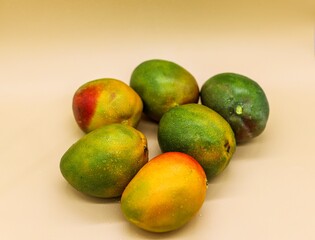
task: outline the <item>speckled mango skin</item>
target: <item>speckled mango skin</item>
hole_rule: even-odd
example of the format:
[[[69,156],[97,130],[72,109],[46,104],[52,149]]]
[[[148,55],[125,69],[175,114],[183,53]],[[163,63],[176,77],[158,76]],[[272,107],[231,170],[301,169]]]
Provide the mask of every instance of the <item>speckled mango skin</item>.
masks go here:
[[[211,109],[200,104],[186,104],[174,108],[165,113],[159,122],[158,133],[158,142],[160,147],[163,152],[171,152],[176,151],[188,154],[195,158],[201,165],[204,169],[209,180],[218,175],[227,167],[236,149],[236,143],[233,131],[227,121],[217,113]]]
[[[156,121],[159,121],[163,114],[173,107],[179,105],[189,103],[197,103],[199,100],[199,86],[194,76],[181,66],[173,62],[160,59],[153,59],[142,62],[135,68],[131,76],[130,85],[139,95],[143,101],[143,112],[150,118]]]
[[[124,189],[140,168],[146,164],[148,160],[147,139],[141,132],[129,126],[121,124],[110,124],[97,129],[87,134],[80,139],[69,148],[62,157],[60,163],[60,169],[63,176],[76,190],[90,196],[105,198],[120,197]]]
[[[106,124],[116,123],[120,123],[135,127],[137,126],[141,118],[143,107],[142,101],[140,97],[133,89],[123,82],[119,80],[110,78],[102,78],[104,79],[99,79],[88,82],[81,86],[75,93],[73,97],[72,106],[74,116],[77,123],[82,130],[87,133]]]
[[[136,175],[128,185],[122,195],[121,200],[121,208],[124,215],[128,221],[145,230],[153,232],[167,232],[177,229],[181,227],[191,220],[200,209],[204,201],[206,195],[207,183],[205,172],[197,161],[190,156],[183,153],[175,152],[168,152],[157,156],[149,161]]]
[[[269,104],[266,96],[262,88],[253,80],[243,75],[232,73],[222,73],[214,76],[207,80],[203,85],[201,89],[201,102],[214,110],[224,117],[230,124],[234,132],[237,143],[245,143],[258,136],[264,131],[269,117]]]

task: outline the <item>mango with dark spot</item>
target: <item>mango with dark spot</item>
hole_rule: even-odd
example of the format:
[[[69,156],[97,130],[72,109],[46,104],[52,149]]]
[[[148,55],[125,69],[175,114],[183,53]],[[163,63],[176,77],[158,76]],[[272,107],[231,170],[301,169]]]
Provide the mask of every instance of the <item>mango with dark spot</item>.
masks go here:
[[[69,148],[62,157],[60,163],[60,169],[63,176],[76,190],[85,194],[96,197],[105,198],[119,197],[122,193],[124,189],[133,177],[148,160],[147,138],[141,132],[132,127],[121,124],[110,124],[97,129],[87,134],[80,139]]]
[[[148,231],[155,232],[168,232],[180,228],[192,219],[200,209],[204,201],[206,195],[207,183],[205,172],[198,162],[190,156],[186,154],[177,152],[169,152],[157,156],[149,161],[137,174],[128,185],[124,191],[121,198],[121,208],[123,213],[127,220],[139,227]]]

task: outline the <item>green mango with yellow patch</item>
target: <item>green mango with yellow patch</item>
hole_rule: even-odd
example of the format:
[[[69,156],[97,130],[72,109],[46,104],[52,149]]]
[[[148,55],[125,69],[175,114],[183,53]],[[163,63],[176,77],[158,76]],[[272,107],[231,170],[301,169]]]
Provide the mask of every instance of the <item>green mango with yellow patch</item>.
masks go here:
[[[130,86],[136,91],[143,101],[143,112],[150,118],[158,122],[166,111],[176,106],[189,103],[197,103],[199,100],[199,86],[194,76],[186,69],[174,62],[161,59],[152,59],[143,62],[136,67],[132,73],[130,80]]]
[[[137,172],[147,163],[148,159],[147,140],[144,134],[132,127],[122,124],[110,124],[95,130],[87,134],[80,139],[69,148],[62,157],[60,163],[60,169],[63,176],[69,184],[79,191],[90,196],[105,198],[119,197],[127,185]]]

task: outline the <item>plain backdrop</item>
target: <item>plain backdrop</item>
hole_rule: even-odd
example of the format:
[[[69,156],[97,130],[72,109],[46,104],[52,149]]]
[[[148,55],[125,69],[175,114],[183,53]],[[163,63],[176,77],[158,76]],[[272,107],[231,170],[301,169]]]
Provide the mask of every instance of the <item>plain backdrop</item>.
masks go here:
[[[315,239],[315,189],[314,128],[315,50],[315,2],[311,0],[238,1],[216,0],[159,0],[92,0],[88,1],[34,0],[25,1],[13,0],[0,0],[0,162],[0,238],[5,240],[26,239],[196,239],[208,239],[223,240],[237,239],[276,240]],[[129,224],[123,217],[118,200],[103,200],[86,197],[72,189],[61,176],[59,169],[59,161],[64,152],[83,135],[74,120],[71,108],[72,97],[76,89],[85,82],[104,77],[116,78],[128,83],[133,69],[143,61],[153,58],[171,60],[183,66],[195,76],[200,86],[210,77],[220,72],[236,72],[247,76],[258,82],[265,91],[270,104],[270,117],[265,132],[251,142],[238,147],[228,168],[219,176],[210,182],[205,203],[194,219],[181,229],[170,233],[156,234],[145,232]],[[138,127],[148,137],[150,158],[161,153],[156,138],[157,125],[144,118]]]

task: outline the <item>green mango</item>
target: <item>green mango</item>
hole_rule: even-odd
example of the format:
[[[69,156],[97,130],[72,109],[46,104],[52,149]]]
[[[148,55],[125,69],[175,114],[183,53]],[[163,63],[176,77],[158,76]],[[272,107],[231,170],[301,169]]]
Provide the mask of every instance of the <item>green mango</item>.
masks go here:
[[[132,127],[122,124],[110,124],[97,129],[85,135],[68,149],[62,157],[60,163],[60,170],[64,178],[78,191],[91,196],[105,198],[119,197],[129,182],[144,164],[148,162],[148,155],[147,140],[144,134]]]

